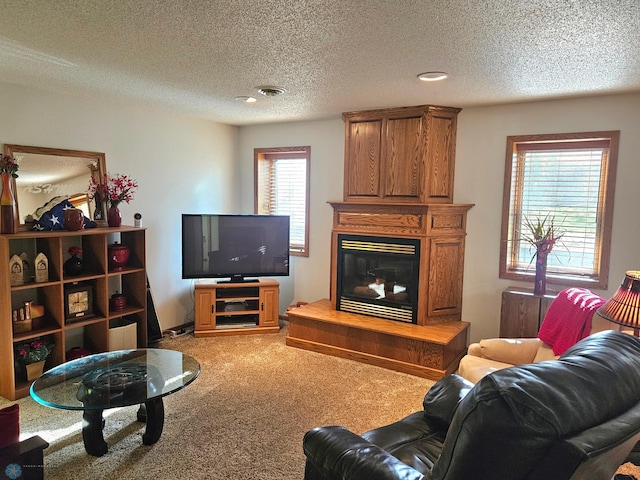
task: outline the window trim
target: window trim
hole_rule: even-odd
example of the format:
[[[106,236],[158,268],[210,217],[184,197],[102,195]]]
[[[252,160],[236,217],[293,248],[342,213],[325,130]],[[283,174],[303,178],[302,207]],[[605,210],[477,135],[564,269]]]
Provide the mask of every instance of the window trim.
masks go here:
[[[305,204],[304,246],[300,249],[292,249],[290,244],[290,255],[295,256],[309,257],[310,248],[309,242],[310,206],[310,170],[311,146],[295,146],[290,147],[254,148],[254,213],[258,213],[259,209],[258,186],[258,173],[259,163],[272,157],[287,158],[296,158],[305,157],[306,161],[306,167]]]
[[[513,159],[518,144],[529,142],[535,143],[539,142],[560,143],[568,141],[578,144],[582,140],[609,140],[609,154],[606,166],[603,200],[601,243],[598,262],[598,272],[596,276],[584,276],[567,274],[563,275],[547,274],[547,283],[567,287],[576,286],[590,288],[608,289],[608,285],[615,190],[620,130],[617,131],[606,131],[554,134],[518,135],[507,137],[503,191],[502,220],[500,238],[500,251],[499,278],[529,282],[533,282],[535,275],[535,268],[528,272],[510,269],[509,256],[511,239],[508,238],[509,226],[509,215],[511,204],[511,190]]]

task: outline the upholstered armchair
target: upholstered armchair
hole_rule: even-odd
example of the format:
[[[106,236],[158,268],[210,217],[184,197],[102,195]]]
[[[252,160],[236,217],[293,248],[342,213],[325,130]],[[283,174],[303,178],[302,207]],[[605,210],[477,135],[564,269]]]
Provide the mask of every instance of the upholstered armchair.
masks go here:
[[[14,404],[0,410],[0,472],[8,478],[19,478],[27,480],[42,480],[44,476],[44,467],[43,450],[50,445],[38,435],[19,442],[19,404]]]
[[[461,360],[457,373],[468,380],[475,383],[489,373],[516,365],[555,359],[572,345],[581,339],[595,332],[612,329],[612,323],[597,315],[596,310],[605,302],[604,298],[584,288],[568,288],[559,293],[551,304],[543,321],[537,338],[498,338],[484,339],[469,346],[467,353]]]
[[[455,374],[440,380],[426,393],[422,409],[394,423],[359,435],[339,426],[318,427],[304,434],[303,449],[306,456],[305,480],[389,480],[393,479],[414,480],[610,480],[640,438],[640,339],[617,331],[606,331],[589,336],[570,348],[556,360],[522,365],[500,370],[484,377],[475,385]]]

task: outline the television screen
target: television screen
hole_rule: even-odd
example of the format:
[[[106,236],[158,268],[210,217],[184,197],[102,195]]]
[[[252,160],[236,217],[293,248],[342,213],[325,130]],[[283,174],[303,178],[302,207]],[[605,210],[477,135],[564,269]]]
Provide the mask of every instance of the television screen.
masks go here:
[[[182,214],[182,279],[205,278],[229,278],[233,281],[243,281],[247,278],[266,276],[289,276],[289,217],[271,215]]]

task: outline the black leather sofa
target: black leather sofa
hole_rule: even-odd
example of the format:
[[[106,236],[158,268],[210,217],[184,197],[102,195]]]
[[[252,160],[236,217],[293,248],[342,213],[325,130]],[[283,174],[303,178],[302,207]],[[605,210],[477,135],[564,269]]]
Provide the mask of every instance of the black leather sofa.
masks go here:
[[[610,480],[640,438],[640,339],[615,331],[596,333],[577,343],[556,360],[518,366],[491,373],[475,385],[456,375],[450,375],[436,383],[424,396],[423,409],[389,425],[369,431],[360,436],[340,426],[318,427],[304,434],[303,447],[306,457],[305,480],[383,480],[392,479],[415,480],[565,480]]]

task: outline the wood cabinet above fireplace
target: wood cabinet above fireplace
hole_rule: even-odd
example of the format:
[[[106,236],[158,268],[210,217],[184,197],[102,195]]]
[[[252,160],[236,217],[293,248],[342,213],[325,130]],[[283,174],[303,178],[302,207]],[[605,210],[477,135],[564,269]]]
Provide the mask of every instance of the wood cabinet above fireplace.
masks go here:
[[[363,203],[453,203],[455,149],[458,108],[424,105],[420,106],[343,113],[346,128],[344,201]]]

